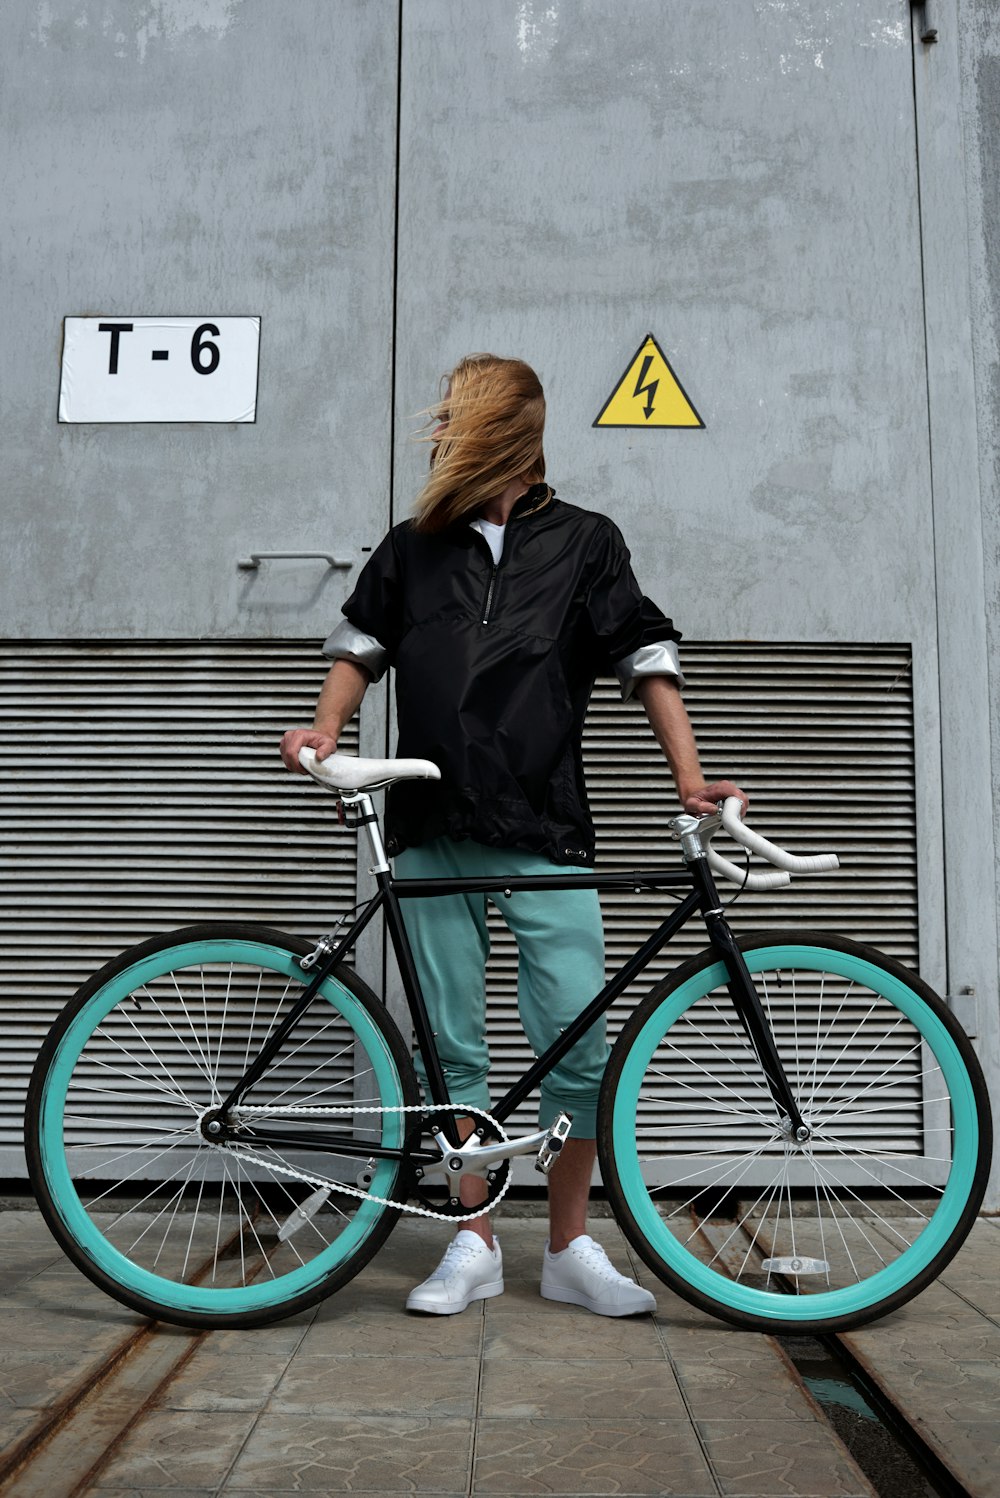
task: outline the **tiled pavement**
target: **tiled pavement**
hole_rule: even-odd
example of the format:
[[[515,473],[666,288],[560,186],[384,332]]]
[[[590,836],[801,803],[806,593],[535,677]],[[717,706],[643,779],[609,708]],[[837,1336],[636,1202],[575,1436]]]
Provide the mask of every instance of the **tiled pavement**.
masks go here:
[[[407,1289],[433,1266],[449,1233],[442,1226],[402,1222],[374,1263],[346,1289],[309,1314],[264,1330],[213,1333],[198,1340],[178,1329],[157,1328],[153,1339],[167,1359],[193,1354],[158,1391],[85,1489],[91,1495],[232,1495],[421,1493],[503,1495],[790,1495],[794,1498],[845,1498],[874,1492],[773,1341],[710,1321],[666,1291],[634,1260],[612,1221],[598,1221],[593,1229],[615,1260],[658,1293],[656,1318],[609,1320],[540,1300],[537,1291],[544,1224],[514,1217],[499,1224],[505,1258],[506,1294],[453,1318],[410,1317],[401,1308]],[[3,1445],[14,1442],[52,1405],[100,1368],[111,1349],[143,1323],[89,1285],[60,1256],[34,1212],[0,1214],[6,1249],[0,1275],[0,1419]],[[986,1258],[1000,1234],[981,1224],[986,1244],[970,1275],[989,1278]],[[18,1498],[35,1493],[30,1467],[5,1490]],[[919,1338],[919,1302],[903,1314],[911,1343]],[[1000,1340],[996,1322],[983,1316],[981,1331]],[[976,1344],[976,1371],[982,1372],[985,1344]],[[985,1420],[991,1391],[978,1391]],[[938,1335],[944,1335],[941,1306],[936,1304]],[[107,1396],[110,1429],[116,1391]]]

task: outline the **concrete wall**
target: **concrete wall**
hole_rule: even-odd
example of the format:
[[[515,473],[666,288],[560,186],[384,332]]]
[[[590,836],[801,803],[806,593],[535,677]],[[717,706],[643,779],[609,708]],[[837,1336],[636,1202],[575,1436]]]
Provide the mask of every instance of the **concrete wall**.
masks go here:
[[[360,545],[377,542],[388,520],[398,9],[386,0],[298,0],[277,6],[269,0],[52,0],[44,5],[15,0],[0,15],[0,72],[7,165],[0,236],[5,268],[0,376],[4,397],[4,557],[0,633],[17,637],[318,636],[338,613],[350,576],[308,562],[240,573],[236,558],[253,550],[332,549],[361,560]],[[77,426],[56,424],[62,318],[87,314],[259,315],[262,319],[259,413],[255,425]]]
[[[1000,806],[1000,10],[992,0],[963,0],[959,7],[965,172],[969,218],[969,258],[972,305],[972,339],[984,571],[984,595],[988,667],[988,718],[991,736],[993,826]],[[996,990],[983,996],[984,1022],[995,1031]],[[994,889],[1000,890],[1000,840],[996,842]],[[1000,916],[1000,905],[994,899],[985,915]],[[988,817],[989,798],[981,797],[981,815]]]

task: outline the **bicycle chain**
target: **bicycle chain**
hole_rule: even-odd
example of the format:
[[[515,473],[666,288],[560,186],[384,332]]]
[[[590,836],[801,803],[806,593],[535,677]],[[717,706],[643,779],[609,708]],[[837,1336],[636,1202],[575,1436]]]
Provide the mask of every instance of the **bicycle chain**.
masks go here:
[[[432,1210],[383,1198],[372,1193],[302,1171],[288,1165],[279,1165],[268,1159],[267,1168],[320,1188],[325,1188],[396,1209],[405,1213],[453,1223],[467,1222],[483,1215],[483,1205],[462,1216]],[[324,1116],[364,1113],[415,1113],[426,1114],[428,1110],[423,1105],[403,1105],[385,1108],[374,1105],[309,1107],[292,1105],[278,1110],[278,1116],[295,1115]],[[466,1115],[475,1115],[487,1121],[496,1132],[501,1144],[510,1142],[506,1131],[489,1113],[467,1104],[459,1105],[436,1105],[435,1111],[454,1111]],[[260,1156],[242,1153],[230,1145],[217,1144],[206,1140],[210,1147],[251,1164],[261,1164]],[[275,1116],[275,1109],[266,1105],[246,1105],[235,1109],[236,1117]],[[492,1211],[505,1196],[514,1179],[511,1171],[502,1188],[488,1205],[487,1210]]]

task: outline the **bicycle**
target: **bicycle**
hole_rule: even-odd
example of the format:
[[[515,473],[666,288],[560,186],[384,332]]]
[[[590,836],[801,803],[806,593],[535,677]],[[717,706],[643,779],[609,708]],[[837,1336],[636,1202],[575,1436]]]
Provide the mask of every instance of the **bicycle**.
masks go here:
[[[29,1087],[26,1137],[30,1176],[43,1215],[66,1253],[91,1280],[137,1312],[190,1327],[260,1326],[307,1308],[346,1284],[374,1256],[403,1212],[457,1222],[479,1214],[459,1203],[462,1175],[480,1177],[492,1208],[508,1190],[512,1157],[533,1154],[543,1174],[552,1169],[571,1123],[564,1114],[547,1130],[511,1139],[503,1124],[546,1074],[697,911],[704,920],[710,945],[653,986],[626,1020],[608,1060],[600,1098],[597,1148],[605,1190],[624,1235],[659,1279],[695,1305],[744,1329],[827,1333],[858,1326],[901,1306],[930,1282],[959,1250],[981,1204],[990,1159],[991,1125],[985,1082],[970,1043],[945,1006],[920,978],[893,959],[852,940],[784,930],[734,937],[712,876],[719,872],[749,888],[769,888],[798,872],[837,867],[835,855],[797,860],[743,825],[735,798],[711,818],[676,817],[669,825],[684,858],[672,867],[488,879],[396,880],[387,861],[371,793],[394,780],[439,775],[428,761],[372,761],[335,755],[320,764],[304,749],[302,763],[337,796],[339,816],[368,835],[376,889],[341,937],[337,930],[312,943],[260,925],[197,925],[151,939],[114,958],[77,991],[43,1043]],[[486,1114],[449,1099],[400,912],[404,898],[578,888],[666,892],[679,902],[579,1016]],[[428,1099],[422,1103],[408,1047],[384,1004],[344,961],[377,912],[383,911],[428,1077]],[[709,846],[720,827],[786,872],[745,874]],[[462,1140],[459,1116],[472,1120],[473,1133]]]

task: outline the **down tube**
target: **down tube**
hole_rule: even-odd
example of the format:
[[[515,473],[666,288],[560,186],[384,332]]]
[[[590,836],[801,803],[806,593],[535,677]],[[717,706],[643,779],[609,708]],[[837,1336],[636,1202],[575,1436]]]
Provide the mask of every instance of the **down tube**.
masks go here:
[[[688,896],[666,920],[657,928],[640,948],[510,1090],[490,1112],[499,1122],[504,1122],[617,998],[669,941],[699,907],[702,897],[696,891]]]

